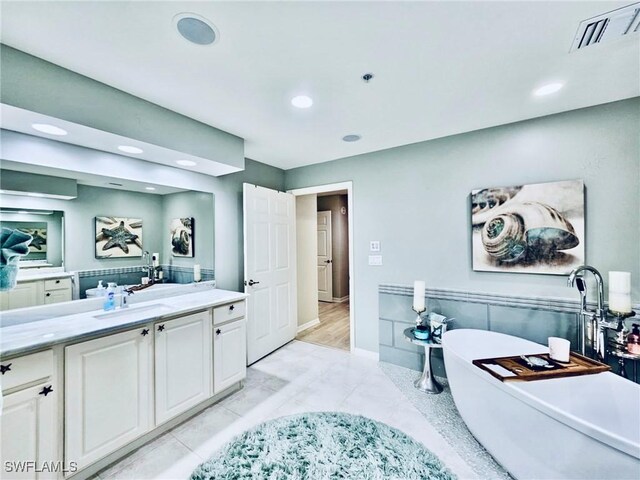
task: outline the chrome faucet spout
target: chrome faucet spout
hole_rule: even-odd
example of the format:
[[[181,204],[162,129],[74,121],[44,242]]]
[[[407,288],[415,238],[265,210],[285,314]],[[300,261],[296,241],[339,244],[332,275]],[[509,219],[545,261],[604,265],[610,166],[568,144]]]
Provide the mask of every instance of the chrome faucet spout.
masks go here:
[[[588,318],[591,322],[592,326],[592,344],[595,354],[598,359],[604,359],[604,334],[603,329],[605,324],[606,314],[604,307],[604,283],[603,278],[599,271],[593,267],[588,265],[582,265],[573,270],[569,275],[567,284],[572,287],[576,284],[581,296],[580,325],[581,348],[583,355],[585,352],[585,346],[587,342],[587,333],[586,322]],[[587,306],[586,293],[586,287],[584,278],[577,275],[582,272],[590,272],[595,278],[597,290],[597,307],[595,311],[589,310]]]

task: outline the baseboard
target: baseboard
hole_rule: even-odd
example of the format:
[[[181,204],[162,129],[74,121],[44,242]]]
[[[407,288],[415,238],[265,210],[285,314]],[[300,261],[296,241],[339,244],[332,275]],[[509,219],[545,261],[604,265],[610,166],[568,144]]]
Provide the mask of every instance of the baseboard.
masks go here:
[[[373,360],[377,362],[379,361],[379,353],[355,347],[352,351],[354,355],[366,358]]]
[[[320,324],[319,318],[317,318],[298,326],[297,333],[300,333],[305,330]]]
[[[334,303],[345,303],[349,301],[349,295],[348,295],[341,298],[332,298],[332,299]]]

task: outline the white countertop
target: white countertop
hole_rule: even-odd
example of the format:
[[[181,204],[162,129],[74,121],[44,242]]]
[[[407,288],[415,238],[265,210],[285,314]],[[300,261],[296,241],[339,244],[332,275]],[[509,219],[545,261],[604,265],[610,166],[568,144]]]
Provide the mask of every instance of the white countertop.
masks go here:
[[[150,300],[132,304],[127,309],[117,309],[111,312],[96,310],[16,324],[0,328],[0,357],[14,356],[39,350],[57,344],[74,342],[87,337],[104,335],[117,331],[121,331],[164,318],[171,317],[209,308],[219,305],[244,299],[248,294],[211,288],[200,289],[195,293],[189,293]]]
[[[23,270],[19,270],[17,281],[19,283],[42,280],[46,280],[51,279],[72,277],[74,273],[66,272],[46,272],[38,271],[28,272],[29,269],[24,269],[27,271],[23,274]]]

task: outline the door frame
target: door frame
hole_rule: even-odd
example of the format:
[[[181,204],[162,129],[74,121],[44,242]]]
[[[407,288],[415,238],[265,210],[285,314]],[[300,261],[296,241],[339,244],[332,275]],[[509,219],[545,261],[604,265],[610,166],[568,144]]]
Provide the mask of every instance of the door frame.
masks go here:
[[[354,212],[353,207],[353,181],[342,182],[301,188],[287,190],[287,192],[292,194],[297,197],[306,195],[332,192],[338,190],[347,190],[348,204],[348,230],[349,240],[348,244],[349,260],[349,305],[350,327],[350,353],[356,351],[355,342],[355,287],[354,250],[353,246],[354,244],[353,227],[354,223],[353,216]]]

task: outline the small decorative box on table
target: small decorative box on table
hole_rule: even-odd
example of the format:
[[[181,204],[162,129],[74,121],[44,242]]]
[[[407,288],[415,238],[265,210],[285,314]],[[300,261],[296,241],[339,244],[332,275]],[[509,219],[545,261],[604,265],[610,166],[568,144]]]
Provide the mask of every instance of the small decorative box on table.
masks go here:
[[[610,366],[573,352],[571,352],[569,362],[563,363],[551,359],[548,354],[544,353],[539,354],[482,359],[475,359],[472,363],[501,381],[530,381],[584,375],[600,373],[611,370]]]

